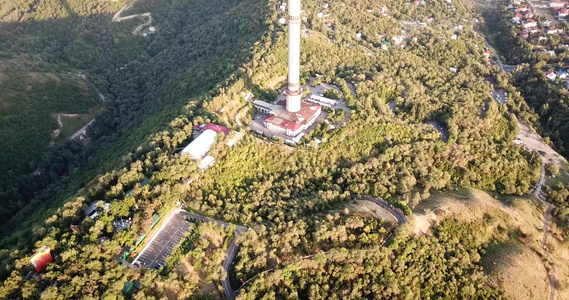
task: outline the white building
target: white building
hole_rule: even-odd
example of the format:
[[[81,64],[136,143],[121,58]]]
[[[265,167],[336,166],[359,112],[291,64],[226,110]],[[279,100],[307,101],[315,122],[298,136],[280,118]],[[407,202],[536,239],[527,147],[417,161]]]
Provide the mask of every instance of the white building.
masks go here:
[[[337,101],[332,99],[316,95],[312,94],[307,99],[308,101],[325,106],[330,107],[332,107],[336,105],[337,103]]]
[[[200,170],[203,171],[208,168],[214,164],[215,160],[213,157],[208,155],[209,156],[204,157],[201,161],[199,167]]]
[[[555,80],[557,76],[556,75],[555,73],[551,71],[547,71],[546,73],[545,71],[545,76],[550,80]]]
[[[180,155],[190,155],[192,159],[196,160],[204,157],[211,148],[215,141],[215,137],[217,136],[217,132],[210,129],[208,129],[201,134],[193,141],[181,151]]]

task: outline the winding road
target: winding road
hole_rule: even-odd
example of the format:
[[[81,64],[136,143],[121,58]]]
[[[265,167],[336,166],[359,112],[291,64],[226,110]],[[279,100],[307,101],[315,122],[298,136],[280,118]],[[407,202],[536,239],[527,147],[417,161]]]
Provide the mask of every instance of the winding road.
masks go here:
[[[129,9],[132,5],[130,2],[123,7],[116,13],[114,15],[112,19],[112,22],[120,22],[124,20],[127,20],[139,17],[143,17],[141,18],[147,17],[148,19],[145,23],[138,26],[135,29],[132,33],[136,35],[140,35],[140,31],[146,26],[150,26],[152,24],[152,20],[153,20],[150,12],[145,13],[141,14],[135,14],[127,16],[121,17],[121,15],[125,10]]]
[[[543,193],[543,188],[546,182],[545,179],[545,163],[543,158],[542,160],[542,168],[539,181],[532,193],[537,198],[547,207],[543,217],[543,226],[544,232],[541,241],[541,246],[548,258],[548,260],[551,266],[551,270],[549,276],[550,293],[549,298],[551,300],[556,300],[556,266],[552,256],[547,250],[547,242],[549,230],[549,224],[552,217],[551,212],[555,206],[546,201],[545,195]],[[485,44],[495,55],[497,64],[501,70],[510,73],[518,66],[516,65],[510,65],[504,66],[495,50],[487,41],[485,35],[480,32],[478,32],[484,39]],[[522,132],[521,124],[518,121],[518,126]],[[541,141],[541,137],[538,136],[540,141]],[[531,150],[536,150],[538,149],[527,149]]]
[[[354,195],[352,199],[357,200],[369,201],[374,203],[387,210],[397,221],[399,226],[403,225],[407,220],[406,216],[404,215],[402,211],[394,207],[389,204],[384,200],[380,198],[367,195]],[[241,289],[246,285],[251,282],[258,277],[264,274],[274,271],[274,268],[272,268],[259,273],[245,281],[238,289],[235,293],[235,297]],[[318,254],[326,254],[330,253],[329,251],[327,252],[322,252],[301,257],[287,264],[288,265],[292,264],[299,261],[311,258]],[[392,231],[385,239],[382,245],[383,246],[389,239],[393,234]],[[369,249],[360,249],[358,250],[351,250],[354,251],[369,251]],[[235,298],[227,298],[232,300]],[[284,266],[280,266],[280,268]]]

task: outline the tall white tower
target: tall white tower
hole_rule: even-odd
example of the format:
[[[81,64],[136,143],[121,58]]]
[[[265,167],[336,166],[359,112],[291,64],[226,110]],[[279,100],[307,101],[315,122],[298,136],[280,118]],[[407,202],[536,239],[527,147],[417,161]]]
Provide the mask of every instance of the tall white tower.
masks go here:
[[[288,24],[288,86],[285,92],[286,94],[286,109],[290,112],[298,112],[301,108],[301,99],[302,93],[299,81],[300,32],[301,22],[300,14],[301,10],[301,4],[300,0],[289,0],[288,7],[288,15],[289,13]]]

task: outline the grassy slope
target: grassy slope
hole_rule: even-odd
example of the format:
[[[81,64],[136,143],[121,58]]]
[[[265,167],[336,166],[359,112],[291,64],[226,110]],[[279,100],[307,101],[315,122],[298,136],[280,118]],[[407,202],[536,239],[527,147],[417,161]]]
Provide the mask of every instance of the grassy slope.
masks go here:
[[[501,196],[497,199],[486,192],[474,189],[458,189],[451,192],[436,192],[414,209],[415,217],[419,222],[415,225],[424,227],[425,219],[429,220],[434,224],[446,218],[452,217],[467,222],[476,222],[487,220],[498,223],[503,227],[502,238],[490,244],[481,260],[485,273],[489,274],[491,283],[504,290],[508,297],[514,299],[543,299],[549,295],[549,282],[548,275],[550,268],[546,255],[540,244],[543,236],[543,222],[544,206],[533,197]],[[567,290],[563,288],[569,264],[569,251],[561,244],[560,235],[554,228],[550,233],[548,247],[556,253],[557,271],[557,278],[562,284],[557,290],[558,298],[562,295],[567,295]]]
[[[17,56],[0,60],[0,114],[0,140],[2,140],[2,151],[0,155],[0,172],[6,172],[10,170],[17,172],[30,172],[30,161],[38,158],[42,152],[46,150],[51,139],[50,135],[58,126],[55,116],[56,113],[84,114],[97,109],[101,102],[93,88],[84,82],[80,77],[60,72],[55,67],[28,56]],[[81,127],[87,122],[83,120],[74,127]]]

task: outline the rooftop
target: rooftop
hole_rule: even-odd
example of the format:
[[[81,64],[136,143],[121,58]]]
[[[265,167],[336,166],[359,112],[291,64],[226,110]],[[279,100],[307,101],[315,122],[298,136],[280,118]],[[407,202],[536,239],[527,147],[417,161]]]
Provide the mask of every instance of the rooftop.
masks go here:
[[[271,105],[271,109],[272,115],[265,119],[264,122],[270,123],[279,127],[287,129],[294,131],[298,130],[304,124],[311,120],[321,107],[320,105],[303,101],[301,103],[301,110],[297,112],[290,112],[285,109],[286,101],[282,100],[275,105]]]
[[[212,130],[217,133],[223,133],[227,135],[230,132],[228,128],[224,126],[212,123],[204,123],[200,125],[195,127],[193,127],[203,131],[208,130]]]

